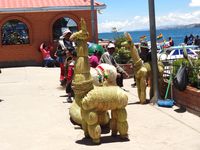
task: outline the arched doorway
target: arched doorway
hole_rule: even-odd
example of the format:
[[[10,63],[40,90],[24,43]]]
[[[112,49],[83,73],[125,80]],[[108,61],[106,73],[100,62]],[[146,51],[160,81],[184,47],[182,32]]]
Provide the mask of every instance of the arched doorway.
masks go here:
[[[76,32],[78,29],[77,23],[72,19],[68,17],[62,17],[58,19],[57,19],[53,25],[53,33],[52,31],[53,35],[53,40],[58,40],[59,38],[66,29],[67,28],[68,28],[72,31],[70,32]]]

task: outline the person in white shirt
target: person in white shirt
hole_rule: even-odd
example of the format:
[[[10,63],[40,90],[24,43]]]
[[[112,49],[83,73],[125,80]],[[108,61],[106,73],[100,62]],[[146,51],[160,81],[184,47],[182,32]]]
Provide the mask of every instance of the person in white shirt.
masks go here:
[[[107,52],[106,52],[102,55],[100,59],[100,63],[106,63],[114,66],[115,67],[116,67],[118,75],[117,73],[117,81],[116,79],[117,84],[119,87],[123,87],[123,78],[124,74],[128,79],[129,76],[127,72],[121,67],[119,65],[116,61],[113,56],[113,54],[115,51],[115,45],[113,43],[109,43],[107,47]]]

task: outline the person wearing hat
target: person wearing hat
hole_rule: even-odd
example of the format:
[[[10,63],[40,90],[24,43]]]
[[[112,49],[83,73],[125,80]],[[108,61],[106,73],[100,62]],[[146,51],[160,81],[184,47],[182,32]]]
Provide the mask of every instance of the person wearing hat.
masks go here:
[[[142,41],[140,47],[140,54],[139,55],[141,59],[142,59],[144,63],[148,63],[151,62],[151,52],[148,46],[148,43],[146,41]],[[146,80],[147,85],[148,87],[148,77]]]
[[[66,77],[65,76],[67,73],[68,61],[71,60],[71,54],[74,50],[75,52],[74,44],[73,42],[69,40],[69,39],[72,34],[72,33],[68,27],[63,33],[64,34],[60,37],[59,42],[59,46],[57,47],[60,47],[63,52],[62,55],[63,56],[59,56],[63,58],[62,61],[61,63],[60,61],[60,68],[61,72],[60,75],[60,79],[61,85],[65,85],[66,81]]]
[[[148,43],[146,41],[142,41],[140,47],[140,54],[139,52],[140,57],[143,61],[145,64],[145,62],[149,62],[151,60],[151,56],[150,49],[148,47]]]
[[[70,51],[75,50],[74,47],[75,46],[73,42],[69,40],[69,39],[72,34],[72,33],[68,27],[63,33],[59,40],[59,44],[60,44],[63,50],[68,51],[66,50]]]
[[[118,86],[123,87],[123,75],[124,75],[128,78],[129,76],[127,72],[122,68],[119,65],[114,58],[113,55],[115,51],[115,45],[113,43],[109,43],[107,47],[107,52],[106,52],[102,55],[100,59],[100,63],[106,63],[114,66],[115,67],[116,67],[118,73],[117,75],[117,79],[116,81]]]

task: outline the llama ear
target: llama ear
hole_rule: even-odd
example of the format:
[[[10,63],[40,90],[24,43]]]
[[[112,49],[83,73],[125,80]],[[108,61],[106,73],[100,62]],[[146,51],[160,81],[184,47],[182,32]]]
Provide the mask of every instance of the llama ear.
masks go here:
[[[81,30],[87,32],[87,29],[85,20],[82,18],[81,19],[81,24],[80,22],[81,26]]]
[[[127,32],[124,33],[124,34],[126,38],[128,41],[132,41],[132,39],[131,35]]]

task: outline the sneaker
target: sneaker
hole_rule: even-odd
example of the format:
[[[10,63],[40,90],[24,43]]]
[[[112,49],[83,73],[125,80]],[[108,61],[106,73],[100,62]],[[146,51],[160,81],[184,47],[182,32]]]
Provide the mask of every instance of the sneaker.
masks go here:
[[[67,100],[68,103],[72,103],[72,98],[70,97],[68,97]]]
[[[133,87],[136,87],[136,83],[130,85]]]

